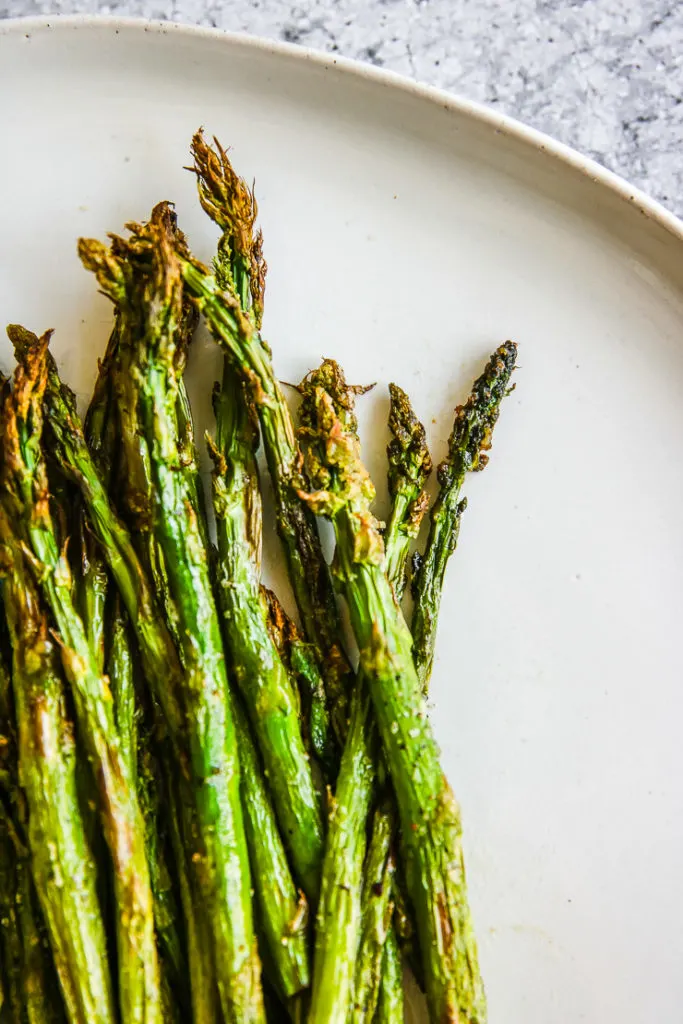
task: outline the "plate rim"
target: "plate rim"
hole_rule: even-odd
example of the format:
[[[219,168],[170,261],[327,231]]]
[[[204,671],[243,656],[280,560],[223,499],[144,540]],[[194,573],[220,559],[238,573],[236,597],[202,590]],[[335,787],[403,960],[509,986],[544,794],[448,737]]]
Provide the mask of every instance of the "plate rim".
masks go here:
[[[542,153],[643,214],[644,220],[654,222],[679,241],[683,243],[683,220],[641,189],[578,150],[511,116],[503,114],[484,104],[434,86],[424,84],[405,75],[346,57],[331,54],[306,46],[230,30],[166,20],[91,14],[37,15],[0,20],[0,36],[25,36],[31,33],[77,30],[104,27],[120,31],[169,35],[176,34],[219,41],[238,48],[284,57],[302,63],[311,63],[324,70],[334,70],[355,78],[398,91],[480,124],[519,142],[533,151]]]

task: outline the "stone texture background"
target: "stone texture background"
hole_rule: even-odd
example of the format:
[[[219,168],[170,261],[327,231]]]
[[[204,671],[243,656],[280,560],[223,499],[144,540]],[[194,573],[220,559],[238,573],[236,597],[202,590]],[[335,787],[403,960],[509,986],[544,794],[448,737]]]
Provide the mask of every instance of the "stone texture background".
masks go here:
[[[178,0],[0,0],[0,18],[45,14],[98,13],[188,22],[285,40],[370,62],[491,105],[583,151],[655,197],[683,216],[683,160],[678,156],[683,129],[683,3],[669,0],[383,0]]]

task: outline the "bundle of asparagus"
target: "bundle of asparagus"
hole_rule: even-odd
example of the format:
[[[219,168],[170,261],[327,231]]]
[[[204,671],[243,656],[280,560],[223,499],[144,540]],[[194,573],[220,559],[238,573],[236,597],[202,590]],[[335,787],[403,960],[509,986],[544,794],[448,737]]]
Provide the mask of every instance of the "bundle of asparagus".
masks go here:
[[[390,385],[388,476],[392,507],[386,528],[373,517],[374,486],[362,462],[354,405],[366,389],[348,385],[338,364],[327,359],[301,382],[298,428],[274,371],[270,349],[261,335],[266,270],[253,192],[236,174],[224,149],[197,134],[191,143],[200,202],[221,231],[212,271],[193,258],[168,202],[155,207],[147,224],[128,224],[126,237],[79,241],[80,258],[114,306],[114,327],[84,422],[49,350],[50,335],[9,327],[17,364],[0,391],[0,1024],[186,1024],[233,1024],[287,1019],[325,1024],[402,1021],[404,970],[413,969],[435,1023],[484,1024],[486,1008],[466,890],[459,809],[443,774],[425,705],[446,565],[456,546],[465,500],[460,494],[468,472],[483,469],[502,399],[510,390],[517,348],[509,341],[496,350],[455,419],[432,510],[425,487],[432,468],[424,429],[399,386]],[[205,499],[184,377],[188,351],[199,314],[225,354],[222,380],[214,389],[215,436],[206,438],[213,465],[210,500]],[[261,442],[271,480],[278,530],[301,623],[293,622],[261,580],[262,516],[257,448]],[[360,657],[356,672],[346,654],[338,600],[344,598]],[[316,520],[321,515],[332,521],[336,546],[331,566],[325,563]],[[428,509],[431,523],[422,551],[411,556]],[[410,627],[401,605],[409,579],[414,600]]]

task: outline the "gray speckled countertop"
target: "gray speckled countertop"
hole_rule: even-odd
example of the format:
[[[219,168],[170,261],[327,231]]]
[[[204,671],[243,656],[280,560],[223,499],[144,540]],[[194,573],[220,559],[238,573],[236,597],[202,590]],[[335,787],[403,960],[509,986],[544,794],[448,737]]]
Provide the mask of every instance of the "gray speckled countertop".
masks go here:
[[[31,0],[0,0],[0,18],[45,14],[98,13],[189,22],[286,40],[370,62],[491,105],[589,154],[683,216],[683,161],[678,157],[683,128],[683,4],[677,0],[435,0],[223,0]]]

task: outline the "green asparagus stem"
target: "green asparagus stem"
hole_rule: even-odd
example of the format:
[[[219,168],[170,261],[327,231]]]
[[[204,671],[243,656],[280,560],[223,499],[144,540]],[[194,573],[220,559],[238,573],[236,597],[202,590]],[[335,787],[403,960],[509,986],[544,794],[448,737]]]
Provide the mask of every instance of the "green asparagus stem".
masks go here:
[[[178,330],[182,317],[182,285],[174,247],[182,244],[169,206],[160,203],[146,228],[136,226],[132,242],[114,239],[111,251],[95,242],[80,242],[80,254],[86,265],[97,274],[100,285],[118,307],[121,316],[119,347],[128,351],[131,383],[130,405],[139,403],[139,416],[150,462],[137,470],[154,479],[154,532],[165,558],[171,595],[177,612],[182,655],[187,678],[185,693],[190,702],[196,740],[191,749],[193,774],[203,780],[198,799],[203,849],[197,853],[197,882],[209,913],[218,988],[226,1021],[261,1021],[263,1012],[258,960],[252,922],[249,867],[240,800],[237,749],[219,622],[211,588],[207,556],[186,475],[182,472],[178,447],[176,349],[183,341]],[[127,466],[139,456],[140,436],[125,438]]]
[[[112,597],[112,608],[109,620],[109,642],[106,663],[107,676],[109,680],[113,700],[116,723],[120,740],[122,755],[127,763],[130,776],[137,786],[137,717],[133,653],[129,631],[129,626],[120,595],[116,592]]]
[[[150,885],[144,845],[144,828],[132,778],[121,752],[107,680],[100,673],[96,654],[88,640],[83,623],[73,604],[68,566],[56,543],[47,497],[45,468],[40,451],[42,431],[42,401],[47,378],[48,335],[20,356],[11,396],[4,402],[5,460],[3,479],[6,501],[22,524],[24,537],[30,546],[43,591],[59,630],[63,666],[71,687],[81,735],[98,785],[103,829],[112,859],[117,907],[117,937],[121,1013],[124,1024],[153,1024],[161,1019],[157,960]]]
[[[214,336],[246,382],[259,417],[268,467],[273,483],[278,529],[284,546],[290,578],[306,636],[314,648],[323,675],[335,731],[341,739],[345,734],[353,675],[341,641],[341,625],[330,574],[324,558],[313,516],[297,494],[303,485],[301,456],[284,396],[273,371],[269,349],[260,336],[265,273],[260,232],[253,235],[257,210],[253,193],[235,173],[226,153],[218,143],[213,151],[199,132],[193,140],[192,153],[202,207],[223,231],[216,262],[217,281],[185,252],[178,250],[186,285]],[[246,301],[251,295],[251,309]]]
[[[0,1023],[9,1017],[24,1014],[29,1024],[63,1024],[65,1019],[58,984],[32,877],[27,839],[27,809],[25,796],[19,786],[19,772],[16,718],[9,667],[11,648],[4,609],[0,604],[0,981],[3,975],[2,964],[10,968],[9,977],[12,981],[3,1013],[4,993],[0,999]],[[3,934],[7,930],[10,947],[3,950]]]
[[[114,590],[109,599],[112,623],[107,666],[124,753],[137,780],[145,825],[146,847],[154,905],[154,919],[159,948],[164,1024],[178,1024],[191,1017],[190,979],[185,968],[185,952],[175,891],[164,824],[167,818],[162,812],[160,775],[162,768],[151,747],[158,748],[158,741],[153,728],[149,725],[139,741],[138,719],[142,719],[141,694],[136,684],[135,664],[138,652],[134,647],[132,632],[119,590]],[[88,446],[99,467],[102,484],[110,485],[118,466],[119,426],[113,391],[113,369],[118,349],[118,332],[114,329],[85,420]],[[58,397],[62,387],[53,365],[45,394]],[[75,403],[68,389],[62,388],[67,407],[75,414]],[[71,430],[81,437],[80,427],[74,414]],[[94,553],[105,562],[100,550]],[[156,717],[149,708],[149,719]],[[95,540],[89,527],[89,536]]]
[[[381,984],[378,1004],[375,1016],[375,1024],[404,1024],[404,1000],[403,975],[400,951],[394,930],[389,928],[385,942]]]
[[[29,1024],[62,1024],[65,1020],[62,1002],[51,956],[40,927],[42,923],[28,858],[28,851],[23,851],[17,862],[17,870],[19,875],[18,896],[18,907],[23,949],[22,982],[24,1011]]]
[[[216,140],[216,151],[206,144],[202,132],[197,132],[192,146],[200,198],[203,208],[222,230],[214,263],[214,269],[218,286],[235,294],[243,311],[256,329],[260,330],[264,304],[266,266],[262,253],[262,233],[254,231],[257,208],[254,194],[235,174],[225,151]],[[279,619],[283,628],[273,636],[281,658],[288,668],[304,685],[308,708],[308,734],[305,738],[331,777],[336,767],[326,697],[315,647],[305,642],[289,619],[285,627],[283,610],[272,594],[267,591],[270,625],[273,632],[274,619]],[[224,364],[224,379],[233,391],[235,374],[230,356],[226,354]],[[225,403],[219,398],[217,413],[219,418]],[[254,424],[254,447],[258,440],[258,427]],[[254,472],[252,477],[258,498],[258,481]]]
[[[267,607],[259,583],[262,536],[261,502],[254,453],[257,432],[242,389],[233,371],[226,364],[222,388],[214,394],[218,441],[211,449],[215,464],[213,488],[218,540],[217,590],[224,631],[228,641],[232,672],[253,715],[254,729],[260,740],[269,787],[278,803],[287,801],[279,818],[297,869],[317,891],[322,841],[321,815],[298,725],[296,702],[291,686],[268,628]],[[249,725],[239,700],[234,700],[240,757],[242,801],[261,931],[265,939],[277,987],[284,998],[290,998],[309,985],[306,899],[297,894]],[[294,801],[284,789],[302,786]],[[282,747],[292,746],[281,768]],[[281,725],[275,716],[284,717]]]
[[[382,962],[382,947],[375,939],[375,923],[387,917],[391,891],[389,883],[361,907],[361,882],[366,845],[366,827],[377,782],[378,738],[372,722],[368,687],[361,673],[352,702],[352,723],[343,752],[333,813],[330,818],[328,845],[324,864],[322,892],[316,936],[311,1024],[346,1022],[354,1002],[356,1019],[362,1019],[363,1002],[375,1003]],[[393,505],[387,536],[387,560],[391,573],[389,580],[399,601],[405,584],[405,565],[410,537],[418,531],[425,505],[424,486],[431,467],[423,430],[403,392],[393,390],[390,426],[394,437],[389,447],[390,483]],[[392,811],[387,806],[378,814],[377,829],[390,836],[395,830]],[[334,983],[337,996],[333,1002],[324,997]],[[338,975],[338,963],[351,966]],[[372,884],[366,877],[365,894]],[[372,1020],[369,1006],[366,1019]]]
[[[79,571],[75,577],[75,597],[76,605],[97,658],[98,667],[102,673],[104,667],[105,627],[105,610],[108,587],[108,574],[105,561],[88,529],[85,517],[81,509],[78,518],[77,536],[80,559]]]
[[[322,779],[317,778],[316,771],[322,768],[327,782],[331,785],[337,773],[330,741],[330,723],[324,684],[313,647],[304,638],[296,624],[287,614],[274,592],[262,586],[262,592],[268,604],[269,628],[282,660],[292,677],[296,682],[302,707],[302,733],[312,759],[316,787],[322,789]]]
[[[287,671],[270,634],[267,602],[260,589],[261,506],[254,450],[254,430],[243,389],[234,372],[227,367],[221,388],[215,392],[216,443],[209,446],[214,463],[213,493],[218,549],[217,579],[223,611],[223,628],[228,641],[231,667],[245,703],[263,761],[276,812],[297,877],[310,900],[317,901],[323,850],[322,814],[298,720],[298,702]]]
[[[331,797],[328,825],[328,832],[320,899],[316,921],[313,986],[308,1021],[312,1024],[341,1024],[346,1020],[356,968],[356,956],[361,918],[361,893],[366,845],[366,827],[376,775],[376,765],[368,741],[372,727],[370,702],[365,693],[352,701],[351,718],[343,751],[335,797]]]
[[[385,552],[378,526],[370,510],[375,491],[361,460],[351,394],[337,365],[327,361],[303,383],[302,425],[309,442],[308,463],[310,476],[317,490],[305,496],[314,511],[331,519],[336,536],[335,571],[346,598],[366,680],[399,807],[405,855],[407,884],[417,917],[430,1012],[435,1020],[479,1024],[486,1018],[485,998],[478,968],[476,947],[466,896],[459,811],[442,771],[412,659],[412,640],[385,574]]]
[[[62,470],[77,484],[89,514],[89,524],[101,545],[135,630],[144,675],[164,714],[183,779],[192,779],[192,750],[202,744],[199,722],[186,711],[185,678],[173,640],[134,547],[131,535],[115,514],[84,438],[72,393],[60,381],[54,363],[49,362],[48,383],[45,396],[51,450]],[[215,1024],[213,956],[204,925],[199,926],[199,883],[189,876],[201,869],[201,861],[187,861],[175,851],[181,886],[181,893],[190,951],[194,1024]],[[204,832],[212,842],[213,820],[210,809],[194,824],[194,814],[202,814],[203,777],[194,777],[194,783],[174,786],[169,799],[179,799],[182,790],[182,805],[173,811],[184,818],[188,844],[195,850]],[[101,465],[111,467],[110,442],[102,439],[101,430],[102,417],[95,419],[95,411],[102,409],[114,370],[114,354],[102,364],[87,423],[92,444]],[[123,404],[120,409],[120,427],[127,451],[126,466],[131,458],[131,446],[143,447],[143,440],[132,427],[131,417],[124,415],[131,406]],[[153,515],[145,513],[145,496],[138,490],[138,515],[151,523]],[[157,547],[150,534],[144,541],[145,550],[155,558]],[[175,834],[180,837],[181,826],[177,823]],[[118,350],[118,328],[115,342]]]
[[[192,834],[185,837],[180,813],[183,803],[180,784],[167,774],[166,785],[168,796],[170,832],[184,915],[188,957],[188,970],[191,980],[192,1024],[214,1024],[221,1019],[216,981],[212,960],[212,939],[209,923],[201,907],[199,885],[188,841],[192,841]]]
[[[268,791],[263,779],[263,772],[245,714],[236,699],[235,710],[240,752],[241,782],[246,830],[252,868],[252,875],[259,915],[260,928],[268,947],[275,982],[278,990],[285,999],[290,999],[310,985],[308,946],[308,908],[304,895],[296,890]]]
[[[425,429],[415,414],[406,393],[392,382],[389,386],[391,400],[390,404],[389,427],[392,437],[387,449],[389,469],[388,480],[392,504],[390,516],[384,535],[387,576],[394,589],[396,600],[400,604],[406,584],[406,570],[411,542],[416,539],[428,504],[428,498],[424,486],[432,470],[432,464],[426,441]],[[367,873],[364,890],[363,925],[358,952],[353,1014],[356,1024],[372,1020],[377,1004],[383,971],[384,937],[393,926],[390,922],[383,931],[382,925],[390,916],[396,882],[392,881],[394,861],[387,844],[386,868],[392,868],[386,880],[375,878],[371,898],[365,898],[369,890]],[[388,844],[397,838],[397,823],[392,800],[386,799],[375,813],[373,834]],[[368,868],[373,871],[372,846],[368,856]],[[398,892],[400,905],[404,903],[403,894]],[[394,969],[401,971],[400,957]]]
[[[172,873],[167,833],[169,814],[163,798],[162,765],[154,750],[154,738],[149,731],[142,728],[139,736],[137,764],[138,785],[146,830],[146,845],[154,903],[154,915],[159,951],[165,1002],[172,1001],[174,1005],[173,1019],[182,1022],[191,1018],[190,978],[187,973],[185,944],[180,923],[181,917]]]
[[[78,487],[88,513],[88,526],[98,541],[120,592],[138,641],[144,673],[161,707],[172,735],[180,744],[181,770],[187,774],[186,759],[183,755],[185,731],[185,713],[183,706],[184,675],[172,637],[164,622],[146,573],[137,554],[129,531],[116,514],[85,438],[76,409],[75,396],[60,380],[54,361],[48,357],[48,376],[44,399],[51,455],[59,464],[60,468]],[[103,448],[97,445],[101,460]]]
[[[16,855],[10,835],[9,824],[3,804],[0,801],[0,966],[2,970],[3,1001],[0,1005],[0,1023],[5,1024],[23,1024],[22,962],[23,954],[19,916],[17,912],[17,874]]]
[[[457,407],[447,457],[438,468],[439,493],[430,513],[431,524],[424,557],[417,560],[412,586],[415,601],[412,622],[413,645],[415,666],[423,689],[427,686],[433,663],[438,614],[447,563],[456,546],[460,519],[467,503],[459,497],[466,473],[483,469],[487,463],[493,429],[498,418],[501,401],[511,389],[510,380],[517,359],[517,346],[510,340],[498,348],[477,380],[465,405]]]
[[[392,382],[389,386],[391,400],[390,405],[389,427],[392,437],[387,449],[389,466],[388,479],[390,495],[392,500],[391,514],[384,535],[387,577],[393,584],[400,604],[406,582],[406,570],[410,545],[417,537],[428,503],[428,498],[424,485],[432,470],[432,461],[427,447],[425,429],[415,414],[406,393]]]
[[[33,876],[44,917],[70,1024],[113,1024],[116,1020],[106,950],[106,939],[97,896],[96,869],[87,840],[78,798],[76,753],[72,725],[66,712],[64,687],[48,622],[32,577],[27,571],[23,549],[5,512],[4,504],[0,504],[0,530],[5,603],[13,646],[13,678],[19,738],[19,776],[29,809],[28,836]]]
[[[377,808],[373,820],[373,826],[364,871],[361,907],[361,927],[358,958],[350,1019],[355,1022],[372,1021],[378,1002],[385,944],[392,920],[393,904],[390,897],[395,866],[391,847],[394,836],[394,814],[390,805]]]

